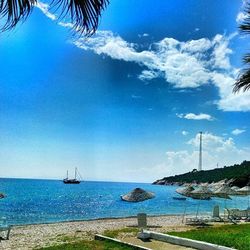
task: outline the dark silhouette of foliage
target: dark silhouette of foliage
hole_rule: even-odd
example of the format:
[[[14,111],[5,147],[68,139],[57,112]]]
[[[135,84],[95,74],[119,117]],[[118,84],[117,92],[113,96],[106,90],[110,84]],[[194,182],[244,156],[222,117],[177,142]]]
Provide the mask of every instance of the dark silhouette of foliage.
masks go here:
[[[166,185],[176,183],[182,184],[183,183],[194,183],[192,182],[200,183],[204,183],[209,182],[207,183],[216,182],[226,179],[229,180],[234,180],[235,185],[240,186],[240,187],[248,184],[248,183],[250,179],[250,161],[244,161],[240,164],[236,164],[232,166],[220,168],[217,168],[212,170],[192,171],[184,174],[167,177],[164,177],[163,179],[155,181],[153,184],[159,184]]]
[[[52,0],[50,5],[51,9],[57,11],[55,12],[60,12],[59,18],[61,19],[69,16],[74,27],[73,29],[81,33],[88,35],[93,34],[96,30],[98,26],[101,12],[106,6],[109,2],[109,0]],[[0,18],[1,22],[5,22],[1,28],[1,31],[9,30],[15,27],[20,21],[24,21],[29,15],[32,11],[33,7],[37,4],[38,0],[0,0]]]
[[[243,61],[246,66],[242,71],[236,82],[233,90],[236,92],[240,91],[242,88],[244,92],[245,91],[250,89],[250,54],[248,53],[244,56]],[[249,1],[246,5],[245,10],[246,17],[243,21],[239,28],[241,32],[246,34],[250,34],[250,5]]]

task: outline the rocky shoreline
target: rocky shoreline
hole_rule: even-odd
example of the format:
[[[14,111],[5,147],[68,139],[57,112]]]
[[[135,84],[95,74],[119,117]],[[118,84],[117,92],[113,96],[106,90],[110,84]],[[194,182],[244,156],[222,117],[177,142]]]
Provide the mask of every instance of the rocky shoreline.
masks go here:
[[[199,184],[203,185],[210,184],[222,184],[220,183],[226,184],[230,186],[236,186],[240,188],[246,186],[250,184],[250,176],[247,178],[238,178],[232,179],[226,180],[228,179],[223,179],[217,182],[200,182],[193,180],[195,181],[189,182],[178,182],[168,181],[167,178],[169,177],[165,177],[162,179],[157,180],[152,183],[154,185],[163,185],[174,186],[172,185],[179,186],[184,186],[190,184],[195,184],[193,185]]]

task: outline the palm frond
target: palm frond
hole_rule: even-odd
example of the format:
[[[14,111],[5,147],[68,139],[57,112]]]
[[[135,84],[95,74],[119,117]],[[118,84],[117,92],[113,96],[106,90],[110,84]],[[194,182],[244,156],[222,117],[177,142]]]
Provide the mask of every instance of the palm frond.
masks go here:
[[[74,26],[74,30],[82,32],[86,34],[93,34],[96,30],[99,24],[99,20],[101,15],[102,10],[109,4],[109,0],[53,0],[50,6],[53,11],[54,8],[55,12],[60,12],[58,17],[62,19],[68,16]],[[24,21],[29,15],[37,2],[37,0],[0,0],[0,20],[5,23],[0,30],[5,31],[14,28],[20,21]]]
[[[235,93],[240,91],[241,90],[246,91],[250,89],[250,54],[246,54],[243,59],[243,62],[246,66],[242,71],[234,85],[233,92]],[[248,2],[245,7],[245,12],[246,16],[239,28],[242,33],[246,33],[249,34],[250,32],[250,3]]]
[[[25,20],[30,13],[34,4],[35,4],[36,0],[0,0],[0,18],[1,20],[5,19],[5,22],[1,29],[2,31],[6,30],[11,29],[16,26],[19,21],[21,20]]]
[[[250,89],[250,67],[249,69],[245,69],[244,71],[237,80],[234,86],[233,91],[234,93],[235,91],[235,93],[240,91],[241,90],[246,91]]]
[[[244,11],[246,16],[239,27],[240,31],[246,33],[250,33],[250,4],[249,2],[245,4],[245,8]]]
[[[92,34],[96,31],[99,24],[99,20],[101,15],[102,10],[109,4],[109,0],[53,0],[52,5],[52,9],[56,7],[57,10],[60,10],[61,14],[60,14],[59,18],[64,18],[69,15],[72,22],[74,26],[74,30],[76,30],[81,33],[83,32],[88,35]]]

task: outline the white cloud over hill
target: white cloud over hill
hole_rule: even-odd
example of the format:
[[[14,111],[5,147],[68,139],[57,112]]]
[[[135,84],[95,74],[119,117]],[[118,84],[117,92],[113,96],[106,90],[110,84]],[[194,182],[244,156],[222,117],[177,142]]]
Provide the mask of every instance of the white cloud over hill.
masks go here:
[[[236,163],[239,163],[250,158],[250,153],[249,149],[242,148],[238,148],[233,139],[219,136],[209,133],[203,133],[203,170],[216,168],[218,162],[219,167],[222,167],[226,165],[232,165]],[[165,166],[166,172],[165,176],[178,173],[182,173],[190,171],[195,168],[198,169],[198,160],[199,150],[198,152],[199,144],[199,133],[197,135],[186,143],[190,146],[190,150],[172,151],[167,151],[165,162],[161,165]]]
[[[139,167],[131,169],[124,168],[124,173],[128,176],[141,176],[141,173],[143,173],[142,180],[144,182],[146,177],[149,182],[154,180],[159,179],[165,176],[169,176],[178,174],[182,174],[193,170],[198,168],[199,151],[200,135],[198,134],[192,138],[184,142],[188,149],[178,150],[170,150],[166,151],[164,156],[160,158],[158,163],[149,167],[145,162],[145,167]],[[206,170],[213,169],[217,167],[221,167],[233,165],[237,163],[241,163],[242,161],[250,159],[250,148],[241,148],[234,142],[233,138],[220,136],[210,133],[203,133],[203,150],[202,154],[203,164],[203,169]]]

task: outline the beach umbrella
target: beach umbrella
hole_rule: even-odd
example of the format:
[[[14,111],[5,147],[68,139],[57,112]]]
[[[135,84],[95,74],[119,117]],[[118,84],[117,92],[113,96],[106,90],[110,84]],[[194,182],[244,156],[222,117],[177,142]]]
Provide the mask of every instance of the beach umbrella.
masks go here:
[[[210,188],[213,188],[214,184],[214,182],[212,182],[208,184],[209,189]]]
[[[197,199],[203,200],[204,199],[210,199],[213,193],[208,187],[204,186],[201,186],[191,192],[190,195],[192,198]]]
[[[201,186],[205,187],[209,187],[209,183],[207,181],[206,183],[202,183]]]
[[[226,185],[226,182],[223,180],[220,181],[215,183],[214,183],[212,188],[213,188],[214,191]]]
[[[187,186],[184,188],[180,188],[176,190],[176,192],[184,196],[189,196],[190,194],[194,189],[190,184],[189,186]]]
[[[241,188],[238,188],[240,187],[234,186],[230,188],[233,189],[231,190],[237,191]]]
[[[151,192],[146,191],[140,188],[137,188],[133,190],[127,194],[121,196],[121,198],[123,201],[132,202],[139,202],[144,201],[148,199],[151,199],[155,197],[155,194]]]
[[[236,195],[237,193],[236,191],[231,188],[227,185],[222,185],[220,188],[216,189],[213,193],[215,196],[228,199],[228,198],[230,199],[229,195]]]
[[[245,186],[245,187],[238,189],[237,193],[241,195],[249,195],[250,193],[250,186]]]
[[[206,200],[210,199],[212,195],[212,191],[206,186],[201,186],[203,185],[199,186],[197,189],[193,190],[190,194],[190,197],[194,199],[198,199],[199,200],[196,213],[196,218],[197,218],[199,211],[201,200]]]
[[[194,184],[185,184],[185,188],[178,188],[176,191],[177,193],[182,195],[185,196],[189,197],[191,192],[195,189],[193,187],[192,185]],[[185,203],[182,222],[183,224],[184,220],[186,213],[186,201]]]
[[[190,183],[185,183],[181,186],[185,187],[189,187],[190,185]]]
[[[219,188],[213,192],[213,195],[220,198],[224,198],[224,208],[228,207],[227,206],[226,201],[226,199],[231,199],[229,195],[236,195],[237,193],[236,191],[231,188],[230,187],[229,185],[225,184],[223,185]],[[224,215],[225,217],[225,212]]]

